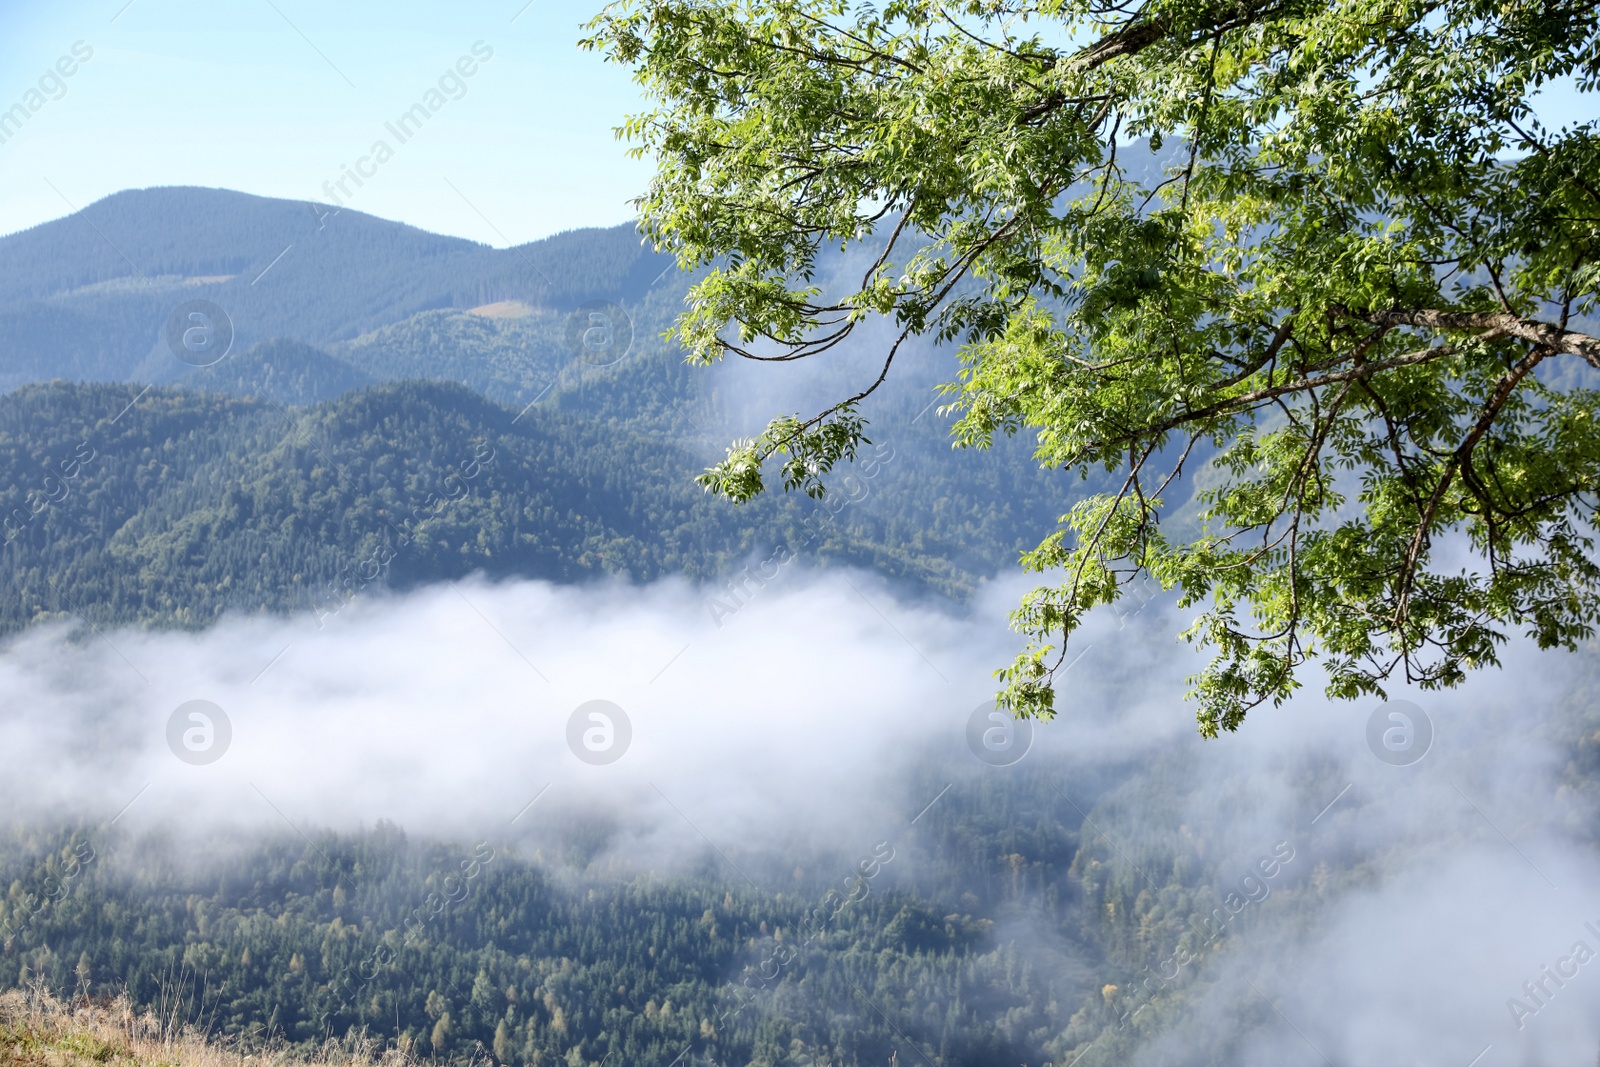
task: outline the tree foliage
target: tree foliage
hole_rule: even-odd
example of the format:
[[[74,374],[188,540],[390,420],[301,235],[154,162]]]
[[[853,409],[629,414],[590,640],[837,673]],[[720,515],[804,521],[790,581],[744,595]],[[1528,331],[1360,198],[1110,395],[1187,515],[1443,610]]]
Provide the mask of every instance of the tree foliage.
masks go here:
[[[1116,471],[1121,487],[1080,500],[1023,563],[1047,577],[1012,616],[1030,646],[1004,671],[1001,701],[1021,715],[1053,715],[1052,681],[1085,614],[1148,575],[1198,611],[1185,637],[1214,653],[1192,690],[1203,734],[1238,728],[1249,708],[1286,699],[1317,659],[1336,698],[1380,693],[1393,676],[1427,688],[1456,685],[1519,629],[1545,647],[1570,647],[1590,634],[1600,605],[1600,573],[1592,555],[1600,445],[1593,431],[1600,338],[1590,326],[1600,279],[1600,149],[1594,122],[1551,128],[1535,113],[1538,94],[1556,84],[1587,95],[1600,77],[1596,6],[1575,0],[1143,0],[892,0],[619,0],[594,21],[587,45],[632,68],[655,106],[619,129],[658,170],[639,203],[648,235],[701,276],[675,329],[692,359],[797,360],[832,349],[876,316],[898,329],[856,394],[809,417],[783,415],[759,438],[737,441],[701,484],[739,500],[761,492],[765,461],[784,454],[784,483],[812,491],[866,430],[856,405],[884,381],[904,340],[925,334],[961,343],[959,376],[946,387],[960,445],[984,448],[999,434],[1034,434],[1039,464],[1081,474]],[[842,293],[817,282],[818,253],[833,246],[866,246],[869,267]],[[1191,523],[1175,522],[1180,490],[1198,480]]]

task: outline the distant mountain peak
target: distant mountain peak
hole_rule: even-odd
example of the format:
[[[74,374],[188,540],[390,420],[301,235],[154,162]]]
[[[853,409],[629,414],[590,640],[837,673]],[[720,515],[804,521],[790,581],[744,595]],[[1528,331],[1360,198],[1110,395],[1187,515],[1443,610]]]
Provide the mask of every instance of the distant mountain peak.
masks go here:
[[[674,265],[645,247],[633,225],[572,230],[507,250],[429,232],[357,211],[215,188],[176,186],[123,190],[95,202],[73,214],[0,239],[0,390],[41,379],[166,381],[187,372],[165,348],[167,321],[186,301],[205,300],[232,324],[237,347],[280,336],[319,346],[345,341],[437,308],[513,320],[545,308],[561,314],[589,300],[636,301]]]

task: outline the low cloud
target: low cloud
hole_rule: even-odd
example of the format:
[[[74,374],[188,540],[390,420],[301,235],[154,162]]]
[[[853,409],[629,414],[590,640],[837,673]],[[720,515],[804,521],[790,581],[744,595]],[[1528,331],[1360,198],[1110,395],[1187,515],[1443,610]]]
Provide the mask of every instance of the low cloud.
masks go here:
[[[13,640],[0,661],[0,674],[14,710],[0,728],[15,769],[2,786],[13,809],[109,818],[148,783],[128,820],[305,821],[342,828],[386,818],[429,834],[472,834],[503,826],[548,785],[547,801],[668,812],[676,802],[690,837],[759,838],[772,826],[813,819],[812,831],[879,801],[901,767],[933,746],[961,747],[969,714],[994,691],[990,671],[1014,651],[1003,619],[1021,585],[996,582],[965,615],[900,603],[870,576],[787,569],[727,619],[705,609],[708,591],[680,581],[562,587],[539,582],[449,583],[400,596],[364,596],[319,628],[314,619],[229,619],[201,633],[110,631],[100,636],[41,629]],[[568,719],[591,699],[614,702],[632,722],[632,744],[617,762],[591,767],[567,744]],[[221,759],[196,767],[169,750],[168,718],[192,699],[212,702],[224,712],[233,735]],[[1066,697],[1088,717],[1090,699],[1106,700],[1103,684]],[[1147,675],[1144,692],[1115,699],[1147,700],[1163,688]],[[1068,726],[1065,722],[1039,729],[1041,748]],[[1182,683],[1176,663],[1164,672],[1169,693]],[[1104,646],[1120,636],[1109,619]]]
[[[76,817],[130,831],[348,829],[389,818],[414,833],[532,845],[556,823],[587,820],[601,836],[594,852],[611,865],[661,869],[710,861],[731,882],[746,873],[742,857],[824,849],[850,855],[904,829],[939,793],[908,790],[912,769],[932,767],[958,791],[988,776],[1039,775],[1058,785],[1066,823],[1089,814],[1079,839],[1135,883],[1167,879],[1174,856],[1199,846],[1223,893],[1284,841],[1295,851],[1204,957],[1173,980],[1187,1000],[1142,1047],[1140,1063],[1195,1063],[1196,1049],[1231,1048],[1237,1063],[1506,1063],[1591,1063],[1599,1040],[1600,963],[1585,964],[1560,986],[1542,978],[1583,941],[1600,953],[1600,870],[1588,837],[1594,811],[1571,785],[1572,693],[1589,662],[1513,644],[1506,665],[1451,693],[1409,693],[1434,727],[1428,754],[1407,766],[1383,761],[1370,746],[1368,720],[1381,702],[1329,703],[1312,686],[1284,707],[1258,709],[1239,734],[1208,742],[1197,737],[1181,692],[1199,660],[1175,636],[1184,621],[1163,595],[1126,617],[1099,612],[1076,640],[1056,722],[1036,724],[1032,749],[1013,767],[984,764],[968,748],[969,718],[994,692],[990,672],[1017,647],[1003,620],[1027,581],[1016,575],[989,584],[962,613],[899,600],[867,574],[786,568],[719,627],[704,606],[711,590],[675,580],[648,585],[462,581],[395,596],[362,596],[319,628],[312,617],[229,619],[201,633],[29,631],[0,653],[0,685],[9,698],[0,743],[8,758],[0,798],[18,821]],[[613,762],[585,762],[568,741],[572,713],[592,700],[621,707],[632,730],[627,752]],[[168,722],[180,704],[211,701],[232,726],[226,752],[210,763],[175,756]],[[1008,914],[1003,930],[1077,986],[1085,964],[1067,957],[1058,918]],[[916,880],[916,857],[906,850],[894,877]],[[1148,960],[1119,961],[1136,974]]]

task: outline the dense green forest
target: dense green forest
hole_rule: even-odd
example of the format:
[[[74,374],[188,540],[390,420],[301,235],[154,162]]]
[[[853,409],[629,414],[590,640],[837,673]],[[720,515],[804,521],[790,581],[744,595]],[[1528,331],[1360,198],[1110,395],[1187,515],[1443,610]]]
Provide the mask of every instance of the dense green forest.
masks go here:
[[[306,1046],[359,1027],[430,1056],[465,1061],[489,1051],[499,1063],[583,1065],[607,1060],[664,1067],[688,1052],[690,1062],[867,1065],[916,1061],[947,1065],[1066,1062],[1098,1039],[1109,1053],[1134,1048],[1103,988],[1135,977],[1142,956],[1160,957],[1183,941],[1200,958],[1226,949],[1226,938],[1207,945],[1200,921],[1223,902],[1219,865],[1199,862],[1204,841],[1165,861],[1166,882],[1154,896],[1082,825],[1097,792],[1113,788],[1122,767],[1073,776],[1074,798],[1064,798],[1052,772],[962,779],[924,820],[849,853],[738,857],[742,868],[770,889],[755,891],[708,855],[702,869],[664,876],[593,858],[593,829],[574,824],[533,852],[497,841],[457,846],[411,840],[390,824],[356,835],[278,836],[212,864],[207,843],[78,831],[14,834],[0,878],[16,879],[0,915],[10,965],[0,972],[5,984],[41,979],[62,991],[92,993],[123,987],[142,1005],[187,999],[184,1013],[221,1033],[260,1041],[272,1035]],[[1290,862],[1278,880],[1277,908],[1303,879]],[[1185,991],[1165,996],[1163,1011],[1179,1011]],[[912,787],[934,793],[939,781],[923,773]]]
[[[254,1046],[365,1032],[437,1059],[538,1065],[726,1063],[805,1067],[925,1063],[938,1067],[1125,1064],[1199,1010],[1219,1019],[1211,1044],[1185,1048],[1164,1063],[1230,1065],[1251,1036],[1283,1025],[1272,1006],[1229,971],[1241,958],[1295,960],[1297,937],[1317,931],[1350,896],[1373,893],[1422,855],[1446,856],[1475,841],[1516,860],[1481,822],[1407,824],[1368,835],[1398,800],[1382,788],[1340,792],[1351,770],[1309,746],[1282,768],[1288,803],[1262,810],[1263,772],[1250,759],[1196,762],[1186,739],[1099,756],[1043,756],[1008,769],[954,765],[930,753],[897,770],[902,810],[922,815],[862,820],[860,839],[794,848],[707,849],[668,871],[634,864],[616,822],[572,808],[492,839],[454,843],[414,838],[390,823],[359,832],[272,830],[241,843],[238,832],[93,826],[11,827],[0,851],[0,987],[39,980],[64,993],[129,996]],[[1528,789],[1558,788],[1549,820],[1592,856],[1599,840],[1592,819],[1600,761],[1596,662],[1588,659],[1557,711],[1537,726],[1566,767]],[[1493,738],[1474,743],[1493,765]]]
[[[848,562],[929,587],[960,592],[978,578],[952,561],[1002,566],[1005,541],[992,536],[1016,520],[982,492],[953,485],[931,517],[913,487],[916,455],[889,448],[864,456],[860,478],[872,511],[843,494],[821,503],[800,496],[743,508],[709,497],[692,484],[695,460],[670,438],[597,422],[553,406],[522,416],[456,384],[409,382],[369,387],[310,407],[289,407],[267,398],[105,384],[30,386],[0,399],[0,509],[5,532],[1,626],[10,629],[69,614],[91,621],[201,626],[226,611],[325,612],[369,586],[401,588],[475,572],[571,581],[609,573],[646,581],[672,572],[707,581],[783,544],[810,560]]]
[[[122,386],[32,386],[0,404],[8,481],[31,491],[7,494],[7,623],[13,627],[69,610],[97,621],[138,619],[202,625],[224,610],[327,611],[374,581],[408,584],[479,570],[569,580],[609,570],[648,579],[669,569],[705,574],[724,556],[748,548],[749,518],[696,493],[647,441],[605,435],[560,416],[521,421],[459,386],[411,383],[363,391],[306,411],[259,401],[162,389],[145,392]]]

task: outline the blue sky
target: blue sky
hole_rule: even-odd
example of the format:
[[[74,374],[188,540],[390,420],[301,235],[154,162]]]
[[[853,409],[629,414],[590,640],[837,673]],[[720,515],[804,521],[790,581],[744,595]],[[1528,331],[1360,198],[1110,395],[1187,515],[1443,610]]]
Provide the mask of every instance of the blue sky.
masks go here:
[[[579,226],[616,224],[633,216],[628,202],[647,182],[648,164],[628,159],[611,130],[642,103],[626,72],[576,48],[582,25],[604,0],[471,0],[369,3],[305,0],[83,0],[27,5],[0,0],[0,113],[19,102],[66,56],[71,76],[46,78],[45,102],[0,148],[0,234],[27,228],[125,188],[177,184],[215,186],[292,199],[329,199],[325,188],[385,140],[394,156],[362,165],[371,176],[358,188],[346,179],[347,204],[354,209],[503,247]],[[493,57],[446,78],[443,106],[404,144],[385,128],[446,77],[478,41]],[[76,43],[93,54],[80,64],[71,57]]]

